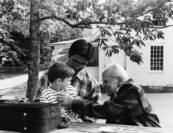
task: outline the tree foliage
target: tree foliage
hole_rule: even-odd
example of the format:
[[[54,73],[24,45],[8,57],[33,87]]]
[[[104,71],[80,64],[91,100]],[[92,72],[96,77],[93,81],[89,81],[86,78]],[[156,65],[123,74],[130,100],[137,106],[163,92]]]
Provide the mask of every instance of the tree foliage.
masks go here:
[[[30,1],[28,0],[1,0],[0,3],[0,17],[1,15],[0,24],[0,49],[1,55],[14,64],[12,65],[21,65],[23,64],[28,65],[29,58],[30,44],[30,33],[29,29],[30,25]],[[62,23],[51,20],[46,20],[41,22],[40,31],[41,35],[40,39],[41,43],[41,50],[40,63],[45,63],[50,61],[52,57],[50,57],[52,52],[50,46],[50,45],[45,44],[45,36],[42,34],[49,32],[50,37],[49,37],[47,41],[49,41],[53,42],[66,40],[75,38],[80,37],[81,33],[79,28],[74,30],[72,28],[68,27]]]
[[[118,53],[120,49],[124,50],[127,56],[129,56],[131,60],[138,63],[142,63],[142,54],[136,51],[135,47],[141,47],[145,45],[144,42],[146,40],[164,39],[164,35],[162,31],[158,29],[164,28],[169,26],[159,27],[153,26],[152,17],[153,13],[156,18],[160,19],[164,18],[167,22],[171,18],[173,13],[172,8],[172,3],[168,0],[149,0],[151,1],[140,0],[136,1],[132,0],[106,0],[101,2],[98,0],[41,0],[39,14],[41,24],[40,31],[47,32],[48,30],[51,36],[50,38],[51,42],[61,41],[81,37],[81,28],[92,28],[92,25],[97,25],[97,27],[100,31],[100,36],[96,39],[100,44],[107,51],[107,55],[110,56],[115,53]],[[2,0],[1,2],[0,21],[0,40],[2,49],[8,48],[15,54],[11,54],[16,60],[20,60],[16,55],[23,56],[27,55],[24,44],[22,49],[17,45],[16,40],[12,39],[11,32],[17,32],[22,34],[24,38],[28,38],[30,34],[29,32],[30,0]],[[107,41],[113,37],[116,45],[118,42],[118,47],[112,46],[107,45]],[[40,53],[46,53],[45,51]],[[3,53],[7,55],[7,53]]]
[[[158,26],[153,25],[153,20],[152,16],[158,19],[163,19],[167,21],[172,18],[173,13],[172,2],[169,0],[152,0],[148,1],[144,0],[107,0],[103,1],[97,0],[39,0],[39,2],[35,0],[0,0],[0,44],[3,49],[11,49],[8,51],[13,51],[12,54],[17,55],[24,55],[25,51],[20,49],[22,48],[18,45],[16,45],[16,40],[12,39],[12,31],[18,32],[27,37],[30,37],[29,61],[28,66],[28,73],[29,77],[28,82],[29,87],[26,95],[32,99],[35,90],[36,90],[38,74],[38,64],[40,61],[40,48],[46,48],[40,45],[40,33],[50,33],[53,37],[52,41],[58,41],[67,37],[73,36],[79,36],[81,35],[74,32],[78,32],[84,28],[92,28],[94,24],[100,32],[100,34],[96,40],[99,44],[99,46],[103,47],[106,51],[107,55],[110,56],[115,53],[119,53],[119,50],[123,50],[128,57],[133,61],[140,64],[142,61],[142,54],[134,47],[142,48],[140,47],[145,46],[144,41],[147,40],[163,39],[164,35],[162,29],[173,25]],[[111,39],[115,43],[112,45],[108,45],[107,41]],[[30,19],[31,13],[35,18]],[[71,34],[66,34],[70,31],[72,31]],[[34,7],[30,4],[34,4]]]
[[[14,61],[19,65],[21,62],[20,57],[22,57],[26,55],[26,50],[24,49],[25,47],[21,49],[21,48],[19,45],[19,37],[27,38],[27,37],[29,34],[28,22],[29,20],[29,2],[20,0],[1,0],[0,3],[0,17],[1,15],[0,24],[0,42],[1,52],[3,55],[7,55],[5,57]],[[4,49],[3,51],[1,50]],[[4,50],[7,49],[9,50]],[[10,55],[8,54],[11,53]]]
[[[52,42],[50,43],[63,41],[75,39],[77,38],[81,38],[82,37],[82,33],[81,29],[77,29],[77,28],[75,29],[68,26],[65,26],[67,25],[61,22],[57,21],[52,25],[50,32],[51,34],[51,38],[50,42]]]
[[[145,45],[143,41],[147,40],[164,39],[164,33],[159,29],[168,27],[173,25],[169,25],[158,27],[154,26],[152,17],[153,15],[159,19],[165,19],[167,22],[172,16],[172,3],[168,0],[149,0],[151,1],[140,0],[136,1],[132,0],[105,0],[105,2],[101,2],[97,0],[67,0],[55,1],[53,0],[48,2],[49,4],[43,4],[42,9],[45,12],[50,12],[41,15],[40,20],[48,19],[52,19],[57,20],[63,22],[69,26],[73,28],[92,28],[92,25],[97,25],[97,27],[100,31],[100,36],[96,39],[105,50],[107,50],[107,55],[110,56],[114,53],[118,53],[120,49],[124,50],[127,56],[129,56],[131,60],[135,62],[140,64],[142,61],[142,53],[138,52],[134,47],[141,47]],[[113,37],[114,39],[115,45],[118,43],[118,46],[114,46],[107,45],[107,41]],[[46,0],[43,2],[47,3]],[[54,6],[51,5],[54,3]]]

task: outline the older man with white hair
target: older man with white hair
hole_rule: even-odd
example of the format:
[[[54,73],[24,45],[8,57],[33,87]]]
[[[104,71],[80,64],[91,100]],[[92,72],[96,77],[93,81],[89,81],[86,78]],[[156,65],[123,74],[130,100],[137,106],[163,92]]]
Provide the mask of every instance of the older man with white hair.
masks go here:
[[[152,127],[160,127],[159,120],[157,116],[153,111],[149,102],[145,94],[143,89],[139,86],[135,85],[135,84],[131,78],[130,80],[126,71],[125,71],[123,67],[118,64],[113,63],[107,66],[104,70],[102,74],[102,79],[103,83],[102,87],[106,90],[107,95],[110,96],[110,100],[106,101],[105,101],[103,105],[92,103],[92,102],[80,99],[72,99],[67,96],[65,98],[61,97],[58,99],[62,102],[63,102],[66,107],[70,107],[73,111],[77,113],[104,119],[106,119],[107,124],[108,123],[134,125]]]
[[[102,87],[105,88],[106,92],[107,92],[108,96],[114,97],[117,93],[118,90],[121,85],[127,81],[128,81],[129,78],[125,70],[118,64],[111,64],[107,66],[104,70],[102,74],[102,79],[103,83]]]

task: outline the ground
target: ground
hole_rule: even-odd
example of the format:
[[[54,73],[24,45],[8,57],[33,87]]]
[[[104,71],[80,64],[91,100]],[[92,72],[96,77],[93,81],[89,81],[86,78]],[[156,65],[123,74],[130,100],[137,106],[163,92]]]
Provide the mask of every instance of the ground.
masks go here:
[[[173,128],[173,121],[172,117],[173,107],[173,93],[148,93],[146,94],[149,100],[149,101],[151,104],[153,111],[158,115],[160,122],[161,126],[164,128]],[[109,98],[107,96],[104,92],[102,100],[104,101],[105,100]],[[102,123],[106,121],[103,120],[100,120],[98,121]]]
[[[173,93],[149,93],[145,94],[147,95],[150,102],[154,111],[158,116],[160,120],[161,126],[164,128],[173,128],[173,123],[172,114],[171,114],[173,111]],[[12,95],[24,97],[26,93],[26,87],[27,75],[20,75],[22,76],[18,76],[14,78],[13,79],[10,75],[8,78],[0,79],[0,95]],[[107,96],[104,92],[102,99],[103,101],[109,98]],[[104,120],[100,120],[97,122],[105,122]],[[40,75],[43,73],[42,71]]]

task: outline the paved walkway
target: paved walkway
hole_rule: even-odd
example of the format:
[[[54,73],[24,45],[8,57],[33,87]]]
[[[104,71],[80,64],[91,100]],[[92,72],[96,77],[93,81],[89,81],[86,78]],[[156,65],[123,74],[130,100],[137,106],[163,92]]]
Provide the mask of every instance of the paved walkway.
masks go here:
[[[27,82],[28,78],[28,74],[24,74],[22,75],[10,78],[5,79],[1,79],[0,82],[0,90],[2,90],[16,86],[20,85],[26,82]],[[44,71],[41,71],[39,74],[40,77]]]
[[[173,128],[173,115],[172,117],[173,109],[173,93],[150,93],[148,94],[147,95],[149,100],[155,113],[157,114],[160,120],[161,126],[167,128]]]

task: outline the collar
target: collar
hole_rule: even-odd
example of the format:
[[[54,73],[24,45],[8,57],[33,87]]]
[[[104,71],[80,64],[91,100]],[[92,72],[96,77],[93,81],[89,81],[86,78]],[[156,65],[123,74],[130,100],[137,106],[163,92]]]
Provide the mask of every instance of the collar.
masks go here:
[[[67,92],[65,91],[67,90],[62,90],[56,91],[50,87],[47,87],[56,94],[59,94]]]
[[[77,78],[76,77],[82,80],[86,75],[86,73],[85,69],[83,69],[79,71],[73,78]]]
[[[120,86],[120,87],[116,89],[116,93],[118,93],[119,90],[123,85],[135,82],[132,80],[134,79],[129,78],[131,79],[129,79],[126,81],[121,85]]]
[[[56,93],[58,92],[53,89],[54,88],[48,87],[50,90]]]
[[[121,87],[122,89],[124,85],[131,83],[133,83],[133,79],[128,79],[127,81],[123,83],[120,87],[119,86],[111,97],[110,95],[110,99],[112,99],[116,98],[117,95],[120,90],[122,90]]]

